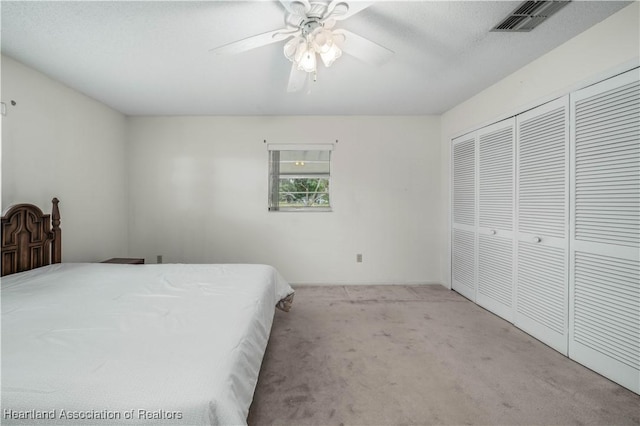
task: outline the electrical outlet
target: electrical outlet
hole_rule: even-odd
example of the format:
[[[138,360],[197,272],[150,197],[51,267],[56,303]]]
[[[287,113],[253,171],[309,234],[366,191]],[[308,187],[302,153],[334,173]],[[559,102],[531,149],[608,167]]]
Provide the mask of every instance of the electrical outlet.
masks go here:
[[[162,264],[163,262],[163,256],[161,255],[157,255],[157,264]]]
[[[358,253],[356,256],[356,262],[358,263],[362,263],[363,259],[363,257],[361,253]]]

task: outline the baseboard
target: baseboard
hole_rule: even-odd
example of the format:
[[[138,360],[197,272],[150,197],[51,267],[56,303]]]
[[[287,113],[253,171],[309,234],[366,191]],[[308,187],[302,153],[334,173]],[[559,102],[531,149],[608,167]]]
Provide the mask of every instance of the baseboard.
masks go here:
[[[410,281],[406,282],[386,282],[334,282],[330,283],[322,282],[298,282],[290,283],[290,285],[295,286],[363,286],[409,286],[432,285],[438,285],[449,288],[443,284],[439,282]]]

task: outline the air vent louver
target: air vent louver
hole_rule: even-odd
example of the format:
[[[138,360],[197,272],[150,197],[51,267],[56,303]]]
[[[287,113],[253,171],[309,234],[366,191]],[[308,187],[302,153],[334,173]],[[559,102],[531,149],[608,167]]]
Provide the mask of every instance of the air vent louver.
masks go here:
[[[570,0],[564,1],[525,1],[520,5],[508,16],[491,30],[495,32],[526,32],[530,31],[539,25],[548,18],[570,2]]]

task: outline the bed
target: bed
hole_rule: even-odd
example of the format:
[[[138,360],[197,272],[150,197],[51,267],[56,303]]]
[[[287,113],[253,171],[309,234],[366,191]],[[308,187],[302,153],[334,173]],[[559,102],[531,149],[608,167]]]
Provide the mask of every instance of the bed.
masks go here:
[[[293,290],[273,267],[265,265],[171,264],[133,265],[97,263],[61,263],[61,235],[58,202],[54,199],[52,220],[36,206],[25,204],[14,206],[2,218],[2,404],[0,421],[4,424],[245,424],[270,331],[276,305],[286,311],[292,302]]]

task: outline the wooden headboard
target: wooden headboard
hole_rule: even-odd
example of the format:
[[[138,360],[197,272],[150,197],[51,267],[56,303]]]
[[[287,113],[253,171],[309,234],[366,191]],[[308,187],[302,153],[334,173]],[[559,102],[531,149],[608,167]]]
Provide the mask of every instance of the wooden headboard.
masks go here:
[[[52,215],[44,214],[37,206],[30,204],[20,204],[12,206],[1,219],[1,276],[10,274],[29,270],[54,263],[61,263],[61,240],[60,217],[57,198],[53,198]]]

